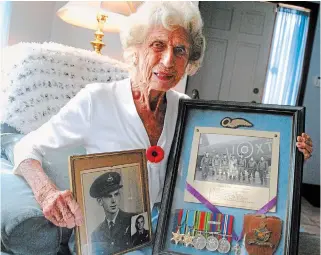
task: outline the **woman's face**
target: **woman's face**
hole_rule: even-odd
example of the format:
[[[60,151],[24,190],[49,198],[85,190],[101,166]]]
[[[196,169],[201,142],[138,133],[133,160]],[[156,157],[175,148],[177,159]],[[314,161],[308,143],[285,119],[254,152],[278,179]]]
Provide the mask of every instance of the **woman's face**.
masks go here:
[[[172,31],[168,30],[161,26],[156,26],[149,31],[146,39],[141,46],[138,47],[138,68],[137,72],[139,80],[149,84],[149,88],[160,91],[166,91],[176,86],[183,76],[188,63],[190,51],[190,45],[188,33],[186,32],[184,28],[180,27]]]

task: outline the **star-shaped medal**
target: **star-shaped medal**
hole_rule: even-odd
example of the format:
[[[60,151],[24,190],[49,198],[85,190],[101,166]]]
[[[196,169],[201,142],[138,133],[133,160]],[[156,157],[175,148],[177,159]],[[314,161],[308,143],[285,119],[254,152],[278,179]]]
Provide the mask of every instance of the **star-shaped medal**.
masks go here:
[[[187,235],[184,235],[183,240],[184,245],[187,247],[190,245],[192,245],[194,237],[195,236],[191,236],[189,231]]]
[[[171,241],[174,241],[176,245],[181,241],[182,241],[182,236],[184,235],[180,234],[179,230],[178,228],[177,232],[172,232],[172,236]]]

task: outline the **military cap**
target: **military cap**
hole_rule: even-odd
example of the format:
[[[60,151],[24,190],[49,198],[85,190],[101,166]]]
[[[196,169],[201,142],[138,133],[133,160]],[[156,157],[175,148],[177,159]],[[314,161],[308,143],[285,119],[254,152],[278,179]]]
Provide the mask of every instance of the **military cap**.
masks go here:
[[[105,197],[110,193],[123,187],[123,185],[120,185],[121,177],[119,173],[115,172],[108,172],[98,177],[93,183],[90,188],[90,196],[94,198]]]

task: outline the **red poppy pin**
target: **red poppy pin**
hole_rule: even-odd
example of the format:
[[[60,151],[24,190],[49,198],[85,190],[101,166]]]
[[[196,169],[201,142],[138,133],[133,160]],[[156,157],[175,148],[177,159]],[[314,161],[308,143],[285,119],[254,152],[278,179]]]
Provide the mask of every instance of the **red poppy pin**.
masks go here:
[[[159,146],[152,146],[150,147],[149,147],[146,153],[147,158],[150,162],[155,163],[157,163],[161,161],[164,157],[164,150]]]

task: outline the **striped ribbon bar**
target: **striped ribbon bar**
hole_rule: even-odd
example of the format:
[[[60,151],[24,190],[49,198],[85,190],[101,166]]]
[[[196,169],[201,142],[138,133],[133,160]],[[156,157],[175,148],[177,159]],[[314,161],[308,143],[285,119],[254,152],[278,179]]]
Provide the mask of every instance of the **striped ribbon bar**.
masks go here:
[[[192,231],[191,231],[191,235],[193,235],[194,237],[195,233],[195,229],[196,215],[196,211],[191,211],[191,209],[188,213],[187,221],[187,225],[186,223],[189,232],[190,230],[194,230]]]
[[[180,229],[180,233],[183,234],[188,233],[186,232],[187,230],[187,214],[188,210],[184,209],[180,209],[183,210],[182,215],[181,221],[180,225],[181,225]]]
[[[183,213],[184,210],[182,209],[178,209],[177,211],[176,209],[173,225],[173,232],[177,232],[181,227],[180,225],[181,225]]]

